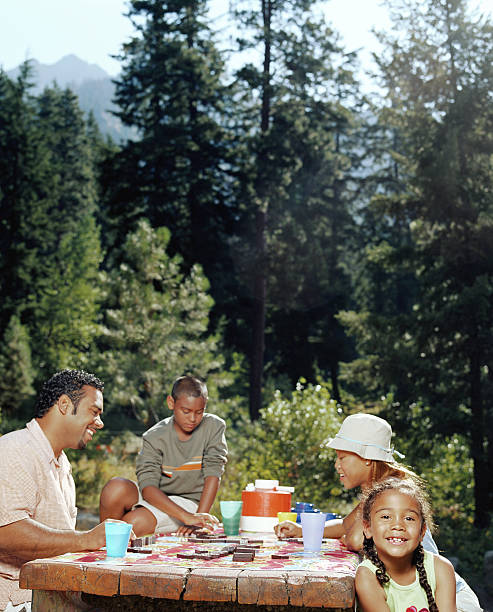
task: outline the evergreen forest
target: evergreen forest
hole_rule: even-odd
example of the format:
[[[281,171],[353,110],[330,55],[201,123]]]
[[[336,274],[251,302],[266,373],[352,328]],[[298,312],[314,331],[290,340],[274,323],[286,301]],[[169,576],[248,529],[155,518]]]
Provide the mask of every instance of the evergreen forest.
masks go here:
[[[490,519],[493,509],[493,39],[492,19],[471,10],[466,0],[389,0],[393,30],[376,33],[382,46],[371,88],[361,86],[357,53],[348,52],[312,0],[234,0],[229,17],[238,36],[225,51],[208,16],[207,0],[128,0],[128,12],[135,34],[122,44],[115,97],[118,118],[139,137],[118,144],[101,135],[93,118],[81,112],[76,94],[55,84],[35,96],[29,60],[14,81],[0,70],[0,432],[20,427],[31,418],[35,396],[44,380],[63,367],[87,369],[105,380],[105,427],[91,448],[71,455],[81,506],[94,506],[106,478],[133,470],[132,438],[169,414],[164,400],[177,376],[190,372],[208,381],[210,410],[227,420],[230,455],[220,497],[237,495],[254,478],[274,478],[296,487],[296,499],[310,498],[326,511],[344,511],[352,502],[333,472],[334,455],[324,444],[347,414],[364,410],[387,418],[395,432],[395,446],[429,483],[439,529],[438,542],[447,555],[458,555],[471,576],[479,570],[480,552],[493,547]]]

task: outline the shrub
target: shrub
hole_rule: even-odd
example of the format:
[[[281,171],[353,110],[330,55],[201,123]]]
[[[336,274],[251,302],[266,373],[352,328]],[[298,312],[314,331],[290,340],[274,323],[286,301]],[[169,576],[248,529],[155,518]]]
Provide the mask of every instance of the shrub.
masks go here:
[[[77,506],[95,513],[98,509],[100,492],[106,482],[113,477],[118,476],[136,480],[135,469],[135,453],[124,453],[128,445],[127,438],[133,434],[126,432],[120,436],[113,438],[110,444],[100,444],[90,445],[82,451],[70,450],[66,451],[72,466],[72,472],[76,486],[77,496]]]
[[[267,407],[261,411],[261,417],[258,422],[252,423],[245,421],[238,423],[236,429],[227,431],[230,456],[220,491],[220,498],[239,499],[246,484],[260,478],[279,480],[280,484],[296,487],[293,500],[311,501],[325,511],[343,511],[347,506],[347,499],[339,497],[342,491],[333,466],[335,453],[326,447],[326,441],[338,431],[341,421],[340,408],[330,394],[329,386],[323,383],[305,385],[302,379],[289,397],[283,397],[280,391],[275,391],[273,399]]]

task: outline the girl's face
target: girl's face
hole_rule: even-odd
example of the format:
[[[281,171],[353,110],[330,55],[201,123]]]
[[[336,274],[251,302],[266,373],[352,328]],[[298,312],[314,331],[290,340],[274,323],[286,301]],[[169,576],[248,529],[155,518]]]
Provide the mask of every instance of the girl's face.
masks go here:
[[[354,453],[346,451],[336,450],[337,458],[335,462],[335,468],[339,475],[341,482],[346,489],[351,489],[360,486],[364,486],[370,484],[371,480],[372,466],[372,461],[365,459]]]
[[[413,553],[424,536],[426,528],[418,502],[413,497],[395,490],[388,490],[382,492],[374,501],[370,514],[370,524],[364,524],[364,532],[366,537],[372,537],[380,558],[384,562],[390,558],[404,557]]]

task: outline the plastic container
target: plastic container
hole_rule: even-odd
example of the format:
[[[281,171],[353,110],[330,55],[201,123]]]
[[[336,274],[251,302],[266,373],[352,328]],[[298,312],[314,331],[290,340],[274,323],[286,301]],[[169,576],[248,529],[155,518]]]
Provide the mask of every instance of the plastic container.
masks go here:
[[[243,491],[241,497],[243,504],[242,515],[239,528],[243,531],[271,532],[278,523],[278,512],[290,512],[291,504],[291,491],[278,489],[279,485],[279,481],[275,480],[256,480],[254,490],[249,486]]]
[[[224,532],[227,535],[239,535],[239,530],[243,501],[220,501],[220,507]]]
[[[290,510],[297,513],[297,517],[296,522],[299,523],[301,522],[301,513],[305,512],[310,513],[310,512],[314,512],[313,503],[296,501],[295,506]]]
[[[268,490],[276,489],[279,485],[279,481],[277,480],[269,480],[257,479],[259,480],[255,480],[255,489]]]
[[[304,512],[301,515],[301,521],[304,552],[316,553],[320,552],[322,543],[325,521],[325,517],[324,513]]]
[[[124,557],[126,554],[130,535],[132,528],[132,523],[106,521],[105,525],[106,547],[107,557]]]

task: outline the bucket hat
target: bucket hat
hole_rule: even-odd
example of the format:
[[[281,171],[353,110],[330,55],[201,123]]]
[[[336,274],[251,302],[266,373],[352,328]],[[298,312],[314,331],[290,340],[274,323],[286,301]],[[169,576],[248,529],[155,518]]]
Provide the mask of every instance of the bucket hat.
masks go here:
[[[355,414],[347,417],[343,422],[337,435],[328,441],[327,446],[337,450],[346,451],[354,453],[365,459],[378,460],[389,462],[394,462],[394,453],[401,457],[405,456],[395,450],[391,445],[392,429],[388,422],[381,418],[371,414]]]

